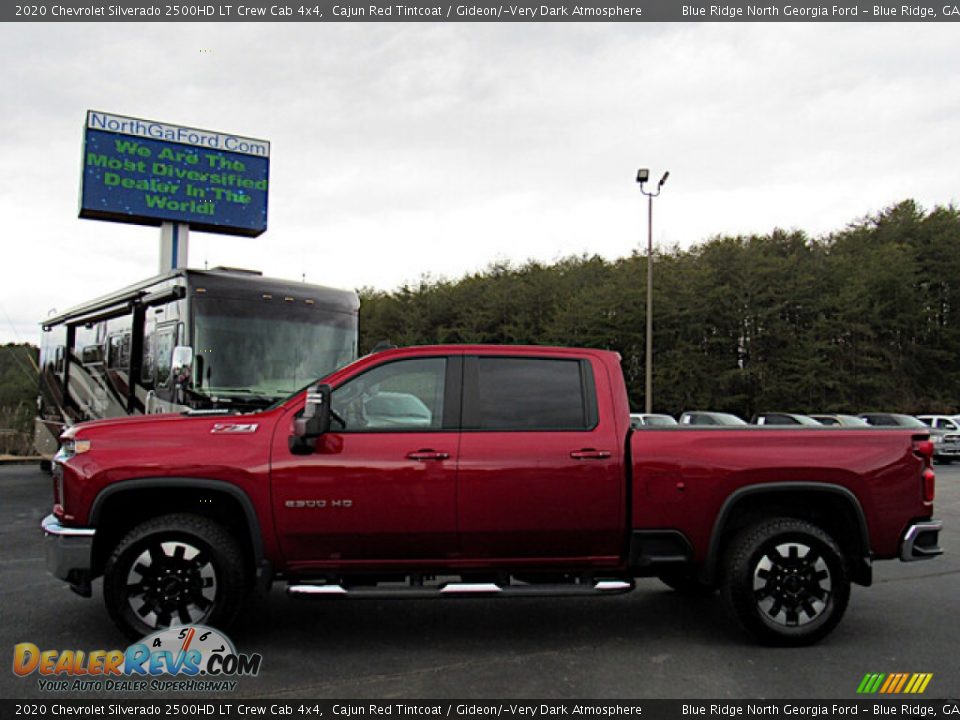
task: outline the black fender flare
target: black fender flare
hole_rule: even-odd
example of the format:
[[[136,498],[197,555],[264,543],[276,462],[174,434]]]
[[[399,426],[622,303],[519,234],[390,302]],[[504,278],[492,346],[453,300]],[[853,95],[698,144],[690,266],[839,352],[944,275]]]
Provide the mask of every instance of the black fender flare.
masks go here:
[[[721,507],[713,526],[706,558],[701,575],[702,579],[708,582],[715,582],[717,575],[717,567],[721,553],[720,540],[730,515],[737,503],[746,497],[759,494],[802,491],[807,492],[826,493],[842,497],[854,512],[865,564],[866,584],[870,584],[870,560],[872,556],[869,532],[865,514],[859,500],[853,492],[845,487],[831,483],[811,482],[775,482],[754,484],[739,488],[728,496]]]
[[[237,501],[243,509],[256,565],[261,565],[264,559],[263,540],[258,516],[250,498],[242,489],[229,482],[202,478],[178,477],[162,477],[160,478],[141,478],[117,482],[102,489],[95,498],[91,506],[88,518],[88,525],[95,528],[98,524],[103,507],[109,498],[123,492],[147,489],[187,488],[208,490],[227,494]]]

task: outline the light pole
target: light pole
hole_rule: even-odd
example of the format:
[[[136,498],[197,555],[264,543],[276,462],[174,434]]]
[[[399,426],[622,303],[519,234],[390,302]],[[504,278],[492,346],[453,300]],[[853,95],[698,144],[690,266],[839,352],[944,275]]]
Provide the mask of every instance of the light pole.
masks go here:
[[[643,186],[649,179],[649,170],[645,168],[638,169],[636,181],[639,183],[641,192],[648,198],[647,290],[646,311],[646,339],[645,362],[645,412],[649,414],[652,410],[652,361],[653,339],[653,247],[652,234],[653,198],[658,196],[669,175],[669,171],[665,172],[657,185],[656,192],[648,192]]]

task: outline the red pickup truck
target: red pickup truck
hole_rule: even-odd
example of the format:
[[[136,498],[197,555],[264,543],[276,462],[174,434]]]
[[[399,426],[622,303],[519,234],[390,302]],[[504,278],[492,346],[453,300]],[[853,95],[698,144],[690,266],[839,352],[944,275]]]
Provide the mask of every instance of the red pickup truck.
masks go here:
[[[709,593],[719,588],[735,618],[763,643],[795,645],[813,642],[829,633],[846,611],[851,583],[870,585],[873,559],[919,560],[937,556],[940,522],[933,519],[933,446],[923,431],[894,429],[658,428],[631,431],[627,394],[618,355],[608,351],[538,347],[438,346],[390,350],[367,356],[263,412],[230,415],[198,412],[88,422],[67,430],[54,466],[54,512],[43,521],[49,570],[88,598],[93,580],[101,575],[108,614],[130,636],[141,636],[166,626],[201,622],[223,627],[237,615],[249,595],[282,578],[292,595],[318,597],[610,594],[631,590],[636,578],[653,576],[682,592]]]

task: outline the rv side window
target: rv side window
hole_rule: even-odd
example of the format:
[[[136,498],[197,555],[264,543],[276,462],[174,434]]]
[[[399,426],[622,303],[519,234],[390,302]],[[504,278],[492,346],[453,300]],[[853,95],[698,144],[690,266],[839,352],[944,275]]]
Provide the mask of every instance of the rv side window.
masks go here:
[[[175,328],[170,327],[159,331],[156,336],[156,369],[157,367],[156,380],[158,386],[165,387],[169,382],[171,371],[172,353],[175,342]]]
[[[108,368],[116,370],[128,370],[130,363],[130,355],[131,337],[129,333],[111,335],[109,339],[108,360]]]
[[[149,389],[153,386],[153,377],[155,362],[155,350],[156,334],[152,332],[148,334],[145,333],[143,339],[143,351],[141,367],[141,381],[144,386]]]

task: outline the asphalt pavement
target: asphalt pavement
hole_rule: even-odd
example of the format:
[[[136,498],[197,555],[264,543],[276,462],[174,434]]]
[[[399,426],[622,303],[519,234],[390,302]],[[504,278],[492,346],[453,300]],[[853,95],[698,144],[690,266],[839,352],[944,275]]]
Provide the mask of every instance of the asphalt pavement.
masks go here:
[[[243,679],[230,698],[358,698],[383,699],[474,698],[717,698],[853,699],[862,677],[869,672],[934,673],[926,697],[957,698],[960,691],[960,467],[938,467],[937,516],[946,522],[941,542],[948,554],[926,563],[879,562],[876,566],[873,588],[854,587],[846,617],[831,635],[813,648],[773,649],[755,645],[729,621],[718,598],[692,599],[674,594],[654,579],[640,581],[635,592],[617,597],[569,598],[303,601],[287,598],[281,586],[254,607],[229,634],[240,651],[263,654],[260,676]],[[36,676],[21,679],[11,672],[14,644],[28,641],[43,649],[123,649],[127,644],[105,614],[100,583],[95,582],[93,599],[82,599],[46,573],[39,524],[51,507],[51,480],[34,466],[0,466],[0,698],[51,698],[39,688]],[[114,692],[100,697],[137,697]],[[57,697],[93,697],[67,693]]]

